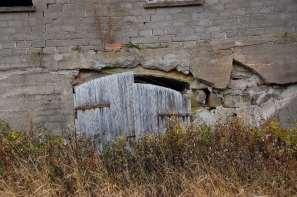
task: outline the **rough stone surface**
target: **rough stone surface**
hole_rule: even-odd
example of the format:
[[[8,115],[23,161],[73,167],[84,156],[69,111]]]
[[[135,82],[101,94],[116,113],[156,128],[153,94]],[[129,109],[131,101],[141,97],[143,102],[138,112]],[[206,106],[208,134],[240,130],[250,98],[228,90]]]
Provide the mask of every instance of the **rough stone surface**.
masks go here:
[[[195,91],[194,94],[195,99],[198,103],[199,104],[202,106],[206,105],[207,103],[206,104],[207,100],[207,94],[204,92],[206,91],[200,90],[199,91]]]
[[[282,104],[282,92],[297,82],[296,66],[297,62],[296,50],[297,14],[297,2],[293,0],[260,0],[240,0],[236,1],[224,0],[209,0],[202,6],[168,8],[164,9],[143,9],[146,0],[32,0],[37,12],[9,13],[0,13],[0,87],[1,91],[0,110],[0,119],[6,120],[16,129],[28,130],[39,125],[52,130],[61,131],[73,128],[74,118],[72,87],[81,72],[106,72],[111,68],[128,68],[132,70],[142,68],[141,72],[164,71],[163,74],[178,72],[185,78],[191,78],[197,89],[208,87],[215,89],[214,93],[223,99],[225,91],[236,90],[236,97],[227,98],[231,101],[241,96],[240,89],[252,98],[245,103],[251,102],[251,107],[246,110],[241,104],[236,110],[257,118],[262,116],[251,115],[266,110],[264,104],[268,102],[273,106],[280,111],[281,120],[286,123],[297,119],[292,108],[296,102],[293,94],[287,94],[288,100]],[[254,78],[230,79],[234,60],[238,61],[259,74]],[[232,114],[234,109],[219,106],[210,114]],[[93,73],[93,77],[102,75]],[[218,113],[220,108],[225,113]],[[260,85],[258,77],[262,80]]]
[[[25,130],[30,130],[40,126],[48,129],[54,132],[65,131],[73,128],[71,123],[73,120],[72,108],[73,110],[72,99],[71,84],[69,84],[69,78],[72,73],[50,73],[38,70],[32,70],[29,72],[17,72],[0,79],[1,100],[0,105],[1,110],[0,115],[3,120],[13,123],[12,126]]]
[[[297,124],[296,118],[297,114],[297,109],[296,105],[297,101],[297,98],[294,98],[291,102],[280,110],[279,110],[277,119],[278,118],[280,121],[282,125],[282,126],[287,127],[293,127],[295,128]]]
[[[226,87],[229,81],[232,68],[233,60],[232,54],[228,51],[220,52],[215,51],[210,44],[203,44],[193,49],[192,54],[191,62],[192,68],[192,72],[195,78],[204,80],[212,84],[214,87],[222,89]]]
[[[296,56],[297,48],[297,42],[292,40],[293,41],[279,42],[280,43],[275,42],[248,46],[240,48],[235,50],[235,59],[246,65],[261,75],[265,82],[269,84],[288,84],[297,82],[297,60]],[[297,35],[296,38],[297,41]]]
[[[281,122],[283,126],[288,127],[296,126],[296,113],[297,85],[277,86],[279,85],[270,86],[263,83],[265,82],[260,82],[256,74],[250,72],[248,75],[249,70],[239,65],[234,65],[230,81],[229,88],[234,79],[240,79],[242,84],[250,84],[247,86],[243,86],[235,87],[223,90],[216,90],[217,97],[222,96],[223,98],[223,105],[217,105],[209,110],[203,109],[197,111],[196,116],[197,122],[204,123],[210,125],[216,124],[220,122],[225,121],[234,116],[241,118],[248,124],[254,126],[258,126],[273,118],[278,118]],[[254,83],[250,82],[254,79]]]

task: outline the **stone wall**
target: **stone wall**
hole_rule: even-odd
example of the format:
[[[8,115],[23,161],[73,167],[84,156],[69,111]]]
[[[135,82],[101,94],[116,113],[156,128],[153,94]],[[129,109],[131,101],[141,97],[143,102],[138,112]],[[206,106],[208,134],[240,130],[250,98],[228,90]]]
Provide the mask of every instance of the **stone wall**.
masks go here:
[[[276,107],[272,115],[280,114],[280,118],[285,125],[289,125],[297,119],[296,110],[292,109],[295,105],[294,85],[297,81],[297,2],[293,0],[236,0],[206,0],[203,6],[144,9],[145,0],[34,0],[35,12],[0,13],[0,118],[6,120],[16,129],[31,130],[38,126],[57,131],[73,130],[74,117],[72,91],[74,84],[83,82],[81,74],[99,76],[106,73],[119,71],[110,68],[127,68],[148,74],[167,75],[173,77],[183,78],[192,84],[193,94],[202,94],[199,99],[193,99],[198,106],[196,110],[201,111],[202,119],[215,120],[221,108],[235,114],[234,109],[248,115],[253,107],[258,106],[261,113],[267,114],[267,109],[253,102],[234,107],[230,104],[239,99],[235,96],[225,96],[226,91],[236,92],[239,85],[240,95],[247,93],[246,83],[256,83],[258,88],[273,88],[278,97],[272,97],[273,93],[267,93],[268,101],[273,103],[280,102],[280,107]],[[257,74],[250,77],[233,81],[234,61]],[[203,105],[198,104],[204,95],[199,89],[208,90],[207,100],[218,100],[214,106],[208,102]],[[288,89],[289,94],[281,94]]]

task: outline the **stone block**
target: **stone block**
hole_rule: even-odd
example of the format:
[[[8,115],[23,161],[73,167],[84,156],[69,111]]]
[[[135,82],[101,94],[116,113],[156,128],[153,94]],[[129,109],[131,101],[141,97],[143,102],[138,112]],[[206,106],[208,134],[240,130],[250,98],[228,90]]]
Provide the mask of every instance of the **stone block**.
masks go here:
[[[242,108],[246,106],[250,106],[251,104],[251,99],[248,94],[243,94],[241,95],[225,95],[224,98],[223,106],[227,108],[238,108],[242,107]]]
[[[201,79],[211,84],[215,87],[221,89],[226,88],[229,82],[231,73],[233,66],[233,58],[232,53],[228,52],[221,53],[216,52],[213,48],[209,43],[201,43],[199,47],[197,47],[192,51],[191,60],[191,67],[192,65],[191,71],[196,79]]]
[[[207,96],[205,92],[206,91],[200,90],[199,91],[195,91],[193,92],[194,96],[194,98],[198,104],[203,105],[201,106],[208,104],[206,103],[207,101]]]
[[[215,108],[222,105],[222,99],[216,94],[211,92],[207,97],[206,103],[209,108]]]
[[[297,82],[297,55],[296,57],[297,49],[297,42],[293,40],[294,38],[289,42],[283,41],[271,42],[262,44],[258,44],[239,48],[235,50],[235,54],[234,59],[249,67],[259,74],[268,84],[288,84]]]

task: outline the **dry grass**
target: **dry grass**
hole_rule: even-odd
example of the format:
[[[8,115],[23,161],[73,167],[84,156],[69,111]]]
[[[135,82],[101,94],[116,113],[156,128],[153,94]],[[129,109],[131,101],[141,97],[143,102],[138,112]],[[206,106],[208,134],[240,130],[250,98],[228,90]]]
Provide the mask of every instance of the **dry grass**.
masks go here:
[[[178,126],[171,127],[166,134],[148,136],[129,143],[124,139],[120,139],[98,151],[93,140],[80,136],[61,137],[42,134],[29,137],[19,132],[11,131],[8,126],[2,123],[0,127],[0,196],[122,196],[231,196],[255,196],[259,195],[280,196],[297,196],[297,129],[288,130],[280,128],[276,122],[272,122],[260,129],[254,129],[242,126],[241,122],[237,120],[224,125],[220,125],[213,131],[206,127],[198,127],[194,125],[187,128],[182,128]]]

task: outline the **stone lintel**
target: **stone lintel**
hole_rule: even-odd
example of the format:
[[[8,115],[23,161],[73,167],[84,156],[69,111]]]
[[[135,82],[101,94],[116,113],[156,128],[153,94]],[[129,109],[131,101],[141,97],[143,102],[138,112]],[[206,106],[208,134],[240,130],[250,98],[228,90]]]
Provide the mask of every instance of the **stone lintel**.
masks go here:
[[[35,12],[36,10],[35,6],[15,6],[11,7],[0,7],[0,13],[7,13],[22,12]]]
[[[200,6],[204,4],[204,0],[186,0],[182,1],[178,0],[175,0],[171,1],[166,1],[154,2],[150,2],[148,1],[144,6],[144,8],[148,9],[153,8],[158,8],[175,7],[192,6]]]

